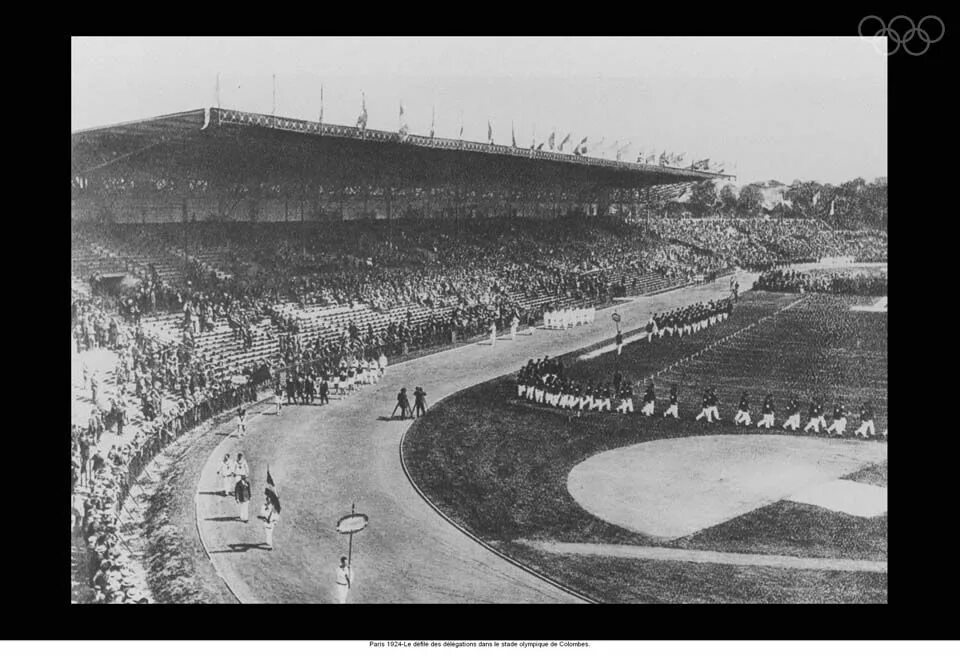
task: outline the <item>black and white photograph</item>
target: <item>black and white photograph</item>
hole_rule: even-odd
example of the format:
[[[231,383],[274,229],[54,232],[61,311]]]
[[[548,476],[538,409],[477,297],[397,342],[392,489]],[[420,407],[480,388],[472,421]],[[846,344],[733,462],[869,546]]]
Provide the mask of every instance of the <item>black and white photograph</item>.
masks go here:
[[[834,604],[888,604],[888,66],[895,57],[921,67],[926,51],[944,47],[941,19],[869,16],[836,37],[77,37],[70,38],[71,462],[70,602],[74,604]]]

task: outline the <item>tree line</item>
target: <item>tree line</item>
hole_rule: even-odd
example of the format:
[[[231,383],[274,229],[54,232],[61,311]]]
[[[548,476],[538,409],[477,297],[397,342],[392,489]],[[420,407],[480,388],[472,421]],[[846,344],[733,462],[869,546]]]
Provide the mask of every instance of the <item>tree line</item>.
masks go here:
[[[792,218],[820,219],[834,227],[846,229],[887,227],[887,177],[880,177],[869,183],[859,177],[838,185],[796,180],[783,192],[783,199],[790,204],[779,204],[773,208],[764,208],[763,184],[754,182],[739,188],[730,183],[718,188],[711,180],[693,185],[689,199],[682,203],[677,202],[667,203],[664,209],[672,214],[672,210],[685,211],[699,217],[721,216],[740,217],[755,217],[767,214]]]

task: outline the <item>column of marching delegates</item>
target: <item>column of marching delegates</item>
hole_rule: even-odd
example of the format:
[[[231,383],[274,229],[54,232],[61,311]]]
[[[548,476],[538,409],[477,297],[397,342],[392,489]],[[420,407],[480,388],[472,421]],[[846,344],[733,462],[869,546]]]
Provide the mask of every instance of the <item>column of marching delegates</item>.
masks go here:
[[[634,412],[632,383],[617,369],[610,384],[592,379],[585,381],[573,379],[566,373],[561,359],[547,356],[541,359],[528,361],[517,374],[517,397],[531,402],[573,411],[614,411],[626,414]],[[727,299],[687,307],[656,315],[646,325],[647,339],[692,334],[728,317],[732,309],[732,299]],[[834,406],[833,421],[828,427],[824,414],[822,400],[811,400],[808,422],[803,431],[819,433],[822,428],[829,435],[843,436],[846,430],[846,410],[842,398]],[[715,385],[703,389],[700,413],[695,417],[695,421],[720,422],[720,399]],[[873,405],[867,400],[860,411],[861,424],[854,435],[865,438],[876,436]],[[760,420],[755,423],[757,428],[776,428],[775,396],[768,392],[763,398]],[[800,431],[801,402],[794,395],[787,404],[787,419],[782,425],[783,430]],[[732,423],[739,426],[752,426],[749,395],[743,391]],[[640,414],[649,418],[655,413],[656,395],[654,384],[649,382],[643,394]],[[679,386],[672,383],[668,406],[661,416],[679,419]]]

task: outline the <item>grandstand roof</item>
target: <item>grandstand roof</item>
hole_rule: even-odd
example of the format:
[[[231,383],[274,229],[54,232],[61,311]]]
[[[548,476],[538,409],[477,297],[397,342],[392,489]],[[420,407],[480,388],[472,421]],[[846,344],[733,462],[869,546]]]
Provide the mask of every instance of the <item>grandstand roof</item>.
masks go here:
[[[285,181],[296,180],[346,185],[377,180],[400,186],[427,186],[458,181],[573,184],[618,188],[635,188],[727,177],[717,173],[612,160],[461,140],[391,132],[315,122],[219,108],[208,108],[77,131],[72,134],[73,175],[91,175],[135,168],[158,174],[188,171],[191,175],[229,180],[248,175]]]

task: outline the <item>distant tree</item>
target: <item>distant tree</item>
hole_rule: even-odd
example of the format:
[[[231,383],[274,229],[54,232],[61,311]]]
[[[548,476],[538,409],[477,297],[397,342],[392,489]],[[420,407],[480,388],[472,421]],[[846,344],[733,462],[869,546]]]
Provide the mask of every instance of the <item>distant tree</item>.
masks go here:
[[[750,184],[743,187],[740,191],[738,202],[738,208],[741,213],[747,216],[754,216],[758,215],[762,207],[763,195],[758,185],[754,184]]]
[[[702,216],[708,213],[712,213],[717,201],[717,194],[715,184],[711,181],[703,181],[693,186],[689,203],[691,211],[697,215]]]
[[[732,184],[727,184],[720,189],[719,198],[723,212],[727,214],[735,214],[738,206],[738,197],[736,187]]]
[[[823,202],[822,193],[822,185],[814,181],[802,182],[799,180],[795,180],[784,194],[785,198],[791,202],[796,212],[802,216],[812,216],[817,214],[816,208],[818,204]]]

